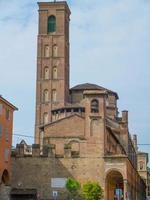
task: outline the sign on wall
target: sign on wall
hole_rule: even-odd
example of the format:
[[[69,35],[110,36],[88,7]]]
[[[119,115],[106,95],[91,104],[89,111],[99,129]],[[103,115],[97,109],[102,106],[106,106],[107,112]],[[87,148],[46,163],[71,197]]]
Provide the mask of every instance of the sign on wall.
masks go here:
[[[65,178],[51,178],[51,187],[54,188],[65,188],[67,179]]]
[[[54,198],[57,198],[58,196],[58,191],[53,191],[52,194]]]

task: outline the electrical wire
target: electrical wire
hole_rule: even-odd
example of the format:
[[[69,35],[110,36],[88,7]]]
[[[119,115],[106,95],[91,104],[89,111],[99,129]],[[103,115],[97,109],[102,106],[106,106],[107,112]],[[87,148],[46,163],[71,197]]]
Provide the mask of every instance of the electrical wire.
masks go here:
[[[39,137],[30,136],[32,135],[19,134],[14,133],[13,136],[16,136],[29,138],[33,138],[34,139]],[[136,145],[144,145],[149,146],[150,144],[150,143],[139,143]],[[96,143],[92,142],[94,143],[90,142],[92,144],[103,144],[103,142],[97,142]],[[82,142],[81,141],[81,143],[82,143]],[[83,143],[84,143],[84,142],[83,141]]]

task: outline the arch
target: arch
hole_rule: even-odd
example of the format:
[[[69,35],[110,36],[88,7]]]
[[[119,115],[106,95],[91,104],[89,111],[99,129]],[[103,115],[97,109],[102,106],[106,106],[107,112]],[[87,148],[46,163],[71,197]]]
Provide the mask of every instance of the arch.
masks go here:
[[[46,124],[48,123],[48,113],[45,112],[43,115],[43,123]]]
[[[115,171],[121,174],[121,175],[125,180],[125,174],[123,173],[124,172],[119,169],[114,167],[112,167],[112,168],[106,171],[105,176],[105,180],[110,173]]]
[[[58,55],[58,47],[55,43],[53,46],[53,57],[57,57]]]
[[[57,67],[55,67],[57,66],[53,67],[52,75],[53,79],[57,79]]]
[[[70,144],[75,143],[73,142],[79,143],[79,139],[70,139],[69,141],[68,139],[68,144]]]
[[[116,169],[112,169],[107,172],[105,180],[106,180],[105,187],[106,195],[106,199],[108,200],[112,200],[116,199],[119,200],[123,200],[124,198],[124,181],[122,173],[118,170]]]
[[[6,185],[9,183],[9,172],[5,169],[3,172],[1,180],[2,183]]]
[[[49,68],[46,66],[44,69],[44,77],[42,77],[46,80],[49,79]]]
[[[91,102],[91,113],[98,113],[99,111],[99,101],[97,99],[93,99]]]
[[[50,55],[50,49],[49,45],[45,45],[44,48],[44,57],[48,58]]]
[[[49,93],[47,89],[45,89],[43,93],[43,98],[44,102],[48,102],[49,100]]]
[[[53,89],[52,92],[52,101],[55,102],[57,101],[57,93],[56,89]]]
[[[47,26],[48,33],[51,33],[56,32],[56,17],[53,15],[52,15],[48,17],[48,28]]]

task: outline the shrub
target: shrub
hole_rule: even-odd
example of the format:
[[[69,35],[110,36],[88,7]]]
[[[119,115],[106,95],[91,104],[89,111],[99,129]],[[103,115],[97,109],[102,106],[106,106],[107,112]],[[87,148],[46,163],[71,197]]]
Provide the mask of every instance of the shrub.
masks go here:
[[[79,199],[80,195],[80,191],[81,187],[79,182],[74,179],[70,178],[68,178],[66,184],[66,189],[68,190],[69,194],[69,199]]]
[[[90,181],[86,183],[85,183],[82,188],[82,193],[84,200],[101,200],[103,197],[103,191],[101,187],[98,183],[94,182],[90,182]]]

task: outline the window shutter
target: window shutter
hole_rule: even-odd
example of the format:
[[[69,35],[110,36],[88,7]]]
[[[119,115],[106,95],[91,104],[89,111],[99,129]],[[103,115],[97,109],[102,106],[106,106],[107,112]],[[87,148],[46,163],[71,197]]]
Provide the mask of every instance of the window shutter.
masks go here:
[[[48,19],[48,33],[51,33],[56,31],[56,17],[54,16],[50,16]]]

